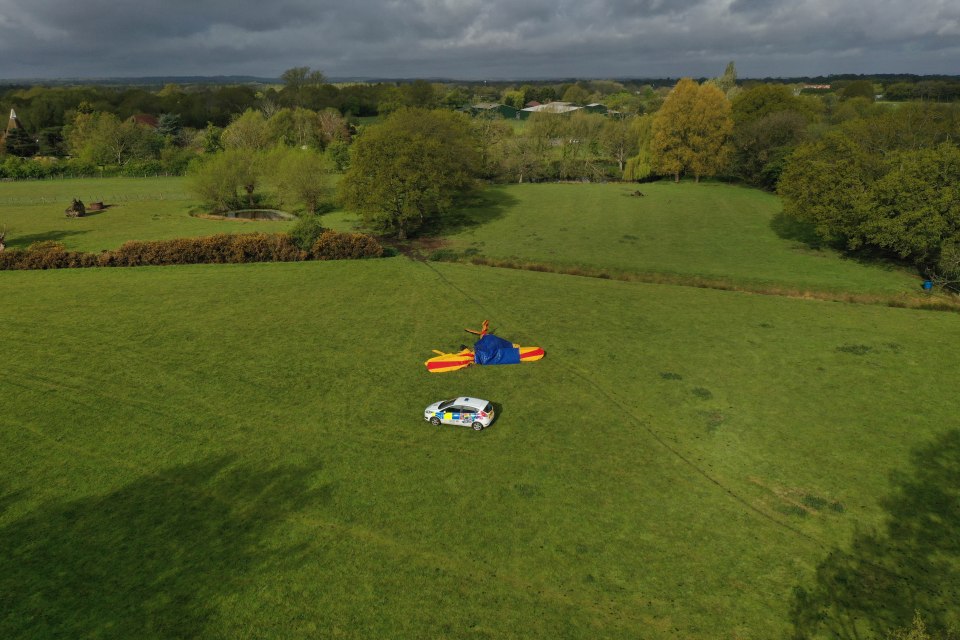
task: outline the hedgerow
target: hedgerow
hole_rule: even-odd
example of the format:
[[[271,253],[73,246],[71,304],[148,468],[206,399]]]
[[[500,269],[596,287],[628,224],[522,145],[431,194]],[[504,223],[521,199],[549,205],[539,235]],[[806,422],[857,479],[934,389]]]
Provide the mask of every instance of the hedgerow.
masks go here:
[[[50,241],[35,243],[24,249],[8,249],[0,253],[0,270],[58,269],[63,268],[148,266],[266,262],[285,262],[309,260],[356,259],[383,256],[383,248],[375,238],[362,234],[327,232],[322,234],[309,252],[300,249],[290,235],[282,233],[221,234],[205,237],[152,241],[130,241],[115,250],[97,254],[67,250],[62,243]]]

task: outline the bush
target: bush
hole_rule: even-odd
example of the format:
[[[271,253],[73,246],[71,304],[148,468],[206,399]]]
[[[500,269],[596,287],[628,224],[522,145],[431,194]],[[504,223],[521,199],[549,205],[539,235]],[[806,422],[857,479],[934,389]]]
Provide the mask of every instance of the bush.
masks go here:
[[[15,156],[9,155],[0,167],[0,177],[14,179],[34,179],[47,177],[49,173],[48,166],[32,159],[22,158]]]
[[[59,163],[60,170],[60,174],[66,177],[89,177],[99,175],[98,167],[94,164],[77,158],[72,158]]]
[[[159,175],[164,172],[164,168],[161,162],[157,160],[139,160],[135,161],[131,161],[123,165],[120,171],[121,175],[127,177],[143,177]]]
[[[166,147],[161,152],[160,161],[161,161],[164,173],[171,175],[185,175],[191,162],[197,156],[192,151],[175,147]]]
[[[301,217],[298,221],[292,228],[289,233],[294,243],[301,249],[308,252],[326,230],[321,224],[318,217],[312,214],[308,214]]]
[[[340,233],[332,231],[326,231],[314,243],[310,252],[312,257],[319,260],[344,259],[356,259],[378,257],[383,256],[383,248],[375,238],[364,234]]]
[[[254,233],[234,236],[234,241],[229,261],[241,263],[246,262],[281,262],[300,261],[307,259],[307,253],[299,248],[293,238],[287,234],[276,234]]]
[[[14,270],[19,269],[19,265],[21,256],[24,252],[22,250],[12,249],[8,249],[0,253],[0,270]]]
[[[67,251],[62,243],[51,241],[43,241],[32,244],[25,250],[7,250],[0,254],[0,270],[56,269],[95,266],[97,255],[80,252]]]

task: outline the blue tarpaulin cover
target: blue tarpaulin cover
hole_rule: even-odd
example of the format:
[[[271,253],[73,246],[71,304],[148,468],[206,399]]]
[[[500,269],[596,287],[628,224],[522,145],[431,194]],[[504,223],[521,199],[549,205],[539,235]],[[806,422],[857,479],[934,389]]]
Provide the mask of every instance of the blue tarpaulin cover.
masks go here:
[[[520,350],[508,341],[491,334],[485,334],[475,344],[474,348],[475,354],[475,363],[482,365],[515,364],[520,363]]]

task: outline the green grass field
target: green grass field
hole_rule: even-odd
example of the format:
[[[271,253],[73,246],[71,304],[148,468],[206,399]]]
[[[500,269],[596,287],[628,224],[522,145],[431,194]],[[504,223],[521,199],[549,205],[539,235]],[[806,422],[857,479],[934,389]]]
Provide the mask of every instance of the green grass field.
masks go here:
[[[783,218],[777,197],[752,189],[715,183],[665,182],[646,184],[553,184],[513,185],[489,189],[480,205],[464,213],[462,229],[449,239],[454,249],[494,258],[510,258],[568,266],[581,266],[633,273],[657,273],[728,280],[760,286],[779,286],[859,293],[886,294],[917,291],[920,281],[916,274],[878,265],[865,265],[844,258],[830,249],[811,249],[809,232]],[[639,189],[644,197],[630,195]]]
[[[670,638],[885,637],[887,629],[907,625],[918,608],[932,626],[960,623],[960,564],[954,534],[960,522],[960,437],[950,392],[960,380],[960,348],[954,343],[957,315],[449,264],[421,263],[398,257],[376,261],[0,272],[5,358],[0,374],[0,638],[204,638],[426,637],[449,638]],[[422,363],[433,349],[455,350],[486,317],[499,335],[548,351],[542,362],[428,375]],[[425,423],[421,411],[433,400],[460,394],[489,398],[499,405],[499,419],[483,433]],[[481,241],[488,229],[519,217],[518,209],[463,231],[453,242]],[[870,272],[877,282],[900,275],[828,257],[810,260]],[[562,248],[601,260],[601,251],[569,241]]]
[[[72,179],[0,183],[0,229],[6,226],[8,247],[25,248],[35,242],[51,240],[61,242],[70,249],[94,252],[117,248],[127,240],[155,240],[252,231],[281,231],[289,228],[291,223],[282,222],[206,219],[189,215],[202,212],[202,208],[189,192],[184,178],[106,178],[102,179]],[[100,212],[91,212],[83,218],[67,219],[63,213],[73,198],[79,198],[86,204],[101,200],[110,207]]]

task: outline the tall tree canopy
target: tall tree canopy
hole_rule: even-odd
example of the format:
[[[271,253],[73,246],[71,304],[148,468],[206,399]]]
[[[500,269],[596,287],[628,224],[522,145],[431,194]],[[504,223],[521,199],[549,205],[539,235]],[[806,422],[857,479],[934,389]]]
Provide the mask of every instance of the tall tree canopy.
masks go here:
[[[684,173],[692,173],[697,181],[703,176],[714,175],[724,168],[728,154],[727,142],[733,127],[730,104],[723,92],[713,84],[698,85],[693,79],[685,78],[678,82],[654,117],[651,147],[656,171],[673,175],[676,182]]]
[[[397,110],[381,124],[368,127],[354,142],[350,167],[340,183],[340,194],[346,206],[361,213],[367,222],[379,230],[403,239],[430,220],[450,212],[457,198],[474,187],[477,168],[476,142],[472,136],[469,120],[463,114],[414,108]]]
[[[822,238],[843,243],[849,250],[873,246],[913,262],[926,271],[954,279],[960,278],[960,266],[957,250],[960,245],[960,169],[960,148],[949,139],[938,143],[937,136],[920,137],[907,135],[917,113],[894,114],[846,125],[817,140],[801,144],[791,156],[781,177],[778,189],[784,201],[784,212],[798,219],[811,223]]]

